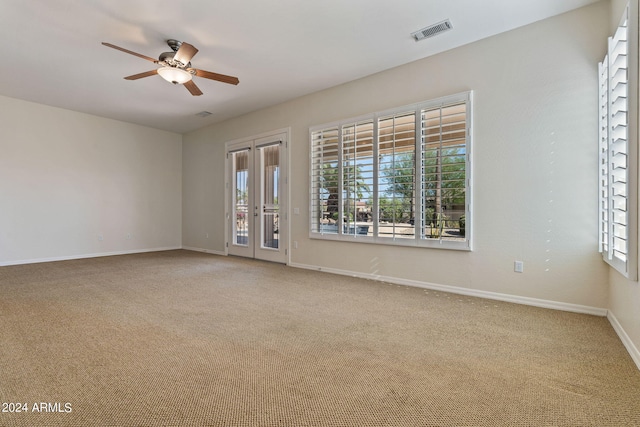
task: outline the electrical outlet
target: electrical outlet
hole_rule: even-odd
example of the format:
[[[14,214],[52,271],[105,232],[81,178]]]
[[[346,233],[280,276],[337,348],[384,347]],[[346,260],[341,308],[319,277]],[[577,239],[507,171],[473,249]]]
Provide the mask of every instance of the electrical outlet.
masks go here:
[[[523,261],[514,261],[514,272],[521,273],[523,273],[524,265]]]
[[[297,249],[298,247],[298,242],[296,241],[293,242],[294,246],[294,249]]]

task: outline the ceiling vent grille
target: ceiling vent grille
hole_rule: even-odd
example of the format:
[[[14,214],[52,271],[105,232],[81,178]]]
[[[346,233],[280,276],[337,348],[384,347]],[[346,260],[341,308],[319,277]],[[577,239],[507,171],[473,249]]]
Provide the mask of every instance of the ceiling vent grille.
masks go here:
[[[432,25],[410,34],[416,40],[414,41],[419,41],[436,35],[441,33],[452,29],[453,27],[449,19],[448,19]]]

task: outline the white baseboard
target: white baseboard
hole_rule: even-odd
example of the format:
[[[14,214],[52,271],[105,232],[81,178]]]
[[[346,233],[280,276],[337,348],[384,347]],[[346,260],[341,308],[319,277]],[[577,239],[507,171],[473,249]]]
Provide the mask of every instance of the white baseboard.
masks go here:
[[[607,309],[553,301],[492,292],[465,288],[447,285],[443,285],[413,280],[342,270],[295,263],[289,265],[293,267],[326,272],[342,275],[390,283],[410,286],[452,293],[469,296],[514,303],[538,307],[558,310],[599,316],[603,317],[607,316]]]
[[[106,252],[86,254],[82,254],[66,256],[41,258],[12,261],[0,261],[0,267],[5,266],[28,264],[50,262],[71,260],[111,256],[132,254],[154,252],[172,250],[182,249],[181,245],[172,247],[166,247],[150,248],[120,251]]]
[[[199,252],[216,255],[224,256],[228,255],[223,251],[219,251],[201,248],[185,246],[183,246],[182,249],[192,251]]]
[[[609,321],[633,360],[640,371],[640,352],[621,325],[615,316],[611,311],[608,311],[607,316]]]

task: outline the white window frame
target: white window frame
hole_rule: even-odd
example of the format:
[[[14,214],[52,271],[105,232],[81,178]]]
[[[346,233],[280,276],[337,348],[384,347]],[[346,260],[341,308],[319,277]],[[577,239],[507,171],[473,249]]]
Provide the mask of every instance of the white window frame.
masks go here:
[[[357,117],[310,127],[309,131],[310,151],[310,169],[309,237],[315,239],[404,246],[422,247],[468,251],[472,250],[472,142],[473,92],[469,91],[432,100]],[[325,233],[316,225],[319,199],[318,179],[315,175],[318,160],[314,144],[313,136],[321,132],[333,130],[337,132],[338,145],[336,149],[339,154],[338,171],[340,186],[339,218],[343,218],[342,187],[342,127],[370,121],[374,123],[373,152],[374,159],[378,158],[378,124],[380,119],[396,114],[415,112],[416,121],[415,134],[416,172],[421,170],[422,136],[421,111],[465,103],[465,200],[464,204],[465,226],[464,239],[454,241],[441,238],[421,238],[422,217],[419,213],[422,206],[423,197],[415,197],[415,235],[411,238],[382,237],[378,233],[379,220],[378,215],[378,185],[380,174],[378,162],[374,160],[372,191],[374,195],[373,212],[372,235],[348,234],[341,229],[336,232]],[[414,181],[415,188],[421,188],[422,181]],[[414,175],[422,175],[417,172]]]
[[[637,36],[637,28],[633,37],[631,33],[629,4],[627,6],[619,25],[613,37],[609,37],[607,53],[602,62],[598,64],[599,80],[599,215],[599,250],[608,264],[629,279],[637,280],[638,261],[637,240],[638,223],[637,208],[637,136],[638,126],[633,114],[637,114],[637,64],[633,65],[639,56],[631,54],[639,46],[634,41]]]

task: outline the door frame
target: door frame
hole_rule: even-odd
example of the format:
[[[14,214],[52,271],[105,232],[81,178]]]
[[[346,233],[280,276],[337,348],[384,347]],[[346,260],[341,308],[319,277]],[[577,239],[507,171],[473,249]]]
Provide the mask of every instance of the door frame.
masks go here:
[[[280,214],[278,227],[279,233],[278,251],[282,251],[284,261],[280,260],[276,261],[289,265],[290,261],[290,223],[289,202],[290,198],[289,173],[290,158],[289,147],[291,128],[284,128],[244,138],[235,139],[225,143],[225,193],[224,197],[225,219],[225,255],[230,255],[229,249],[231,244],[232,236],[231,200],[232,186],[232,170],[230,166],[229,154],[242,146],[259,147],[269,140],[281,140],[281,161],[279,177],[281,191],[279,191],[278,201]],[[252,258],[270,260],[263,258],[254,256]],[[255,156],[255,149],[253,153],[251,157]],[[254,194],[257,189],[253,189]]]

